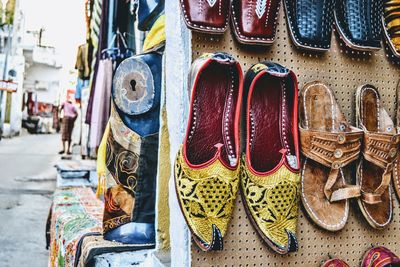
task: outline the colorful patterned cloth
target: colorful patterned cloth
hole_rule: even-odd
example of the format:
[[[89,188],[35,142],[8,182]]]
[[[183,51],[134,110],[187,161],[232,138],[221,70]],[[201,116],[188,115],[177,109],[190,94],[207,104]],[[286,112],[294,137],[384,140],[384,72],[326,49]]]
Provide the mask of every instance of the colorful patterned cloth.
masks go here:
[[[67,188],[65,189],[59,189],[55,191],[54,196],[50,219],[50,253],[48,266],[51,267],[59,266],[72,267],[75,265],[75,260],[78,244],[82,237],[88,234],[98,233],[102,233],[103,202],[96,198],[95,194],[91,188]]]

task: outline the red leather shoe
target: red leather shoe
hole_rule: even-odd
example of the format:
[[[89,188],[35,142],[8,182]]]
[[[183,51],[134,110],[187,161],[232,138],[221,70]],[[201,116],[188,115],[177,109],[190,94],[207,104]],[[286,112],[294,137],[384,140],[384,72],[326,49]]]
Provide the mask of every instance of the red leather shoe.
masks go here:
[[[382,246],[378,247],[374,247],[367,251],[364,256],[361,266],[362,267],[400,267],[400,258],[398,257],[391,251],[387,248]]]
[[[264,45],[272,44],[275,40],[278,12],[279,14],[280,0],[258,0],[254,1],[244,0],[232,0],[232,12],[231,19],[233,31],[237,40],[241,43],[245,44]]]
[[[227,28],[229,19],[230,9],[230,0],[180,0],[182,13],[185,22],[188,28],[196,31],[209,33],[212,34],[222,34]]]
[[[242,97],[243,76],[240,64],[229,55],[224,53],[204,54],[192,64],[190,74],[190,87],[192,92],[190,112],[185,140],[177,156],[175,166],[175,182],[178,200],[183,214],[190,229],[195,243],[204,251],[223,249],[223,238],[227,230],[232,213],[239,185],[239,158],[240,154],[239,129],[240,110]]]
[[[321,267],[349,267],[349,265],[345,262],[343,260],[337,259],[331,259],[327,261],[322,264]]]

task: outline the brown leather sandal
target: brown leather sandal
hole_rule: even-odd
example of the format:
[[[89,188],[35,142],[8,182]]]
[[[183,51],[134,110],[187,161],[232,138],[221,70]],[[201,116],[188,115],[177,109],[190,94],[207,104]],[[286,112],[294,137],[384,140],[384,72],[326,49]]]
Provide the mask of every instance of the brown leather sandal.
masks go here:
[[[400,201],[400,153],[398,153],[397,157],[394,164],[393,173],[393,177],[392,175],[393,181],[393,187],[399,201]],[[396,123],[397,133],[400,134],[400,79],[397,85],[396,95],[397,93],[396,116]]]
[[[371,85],[363,85],[357,89],[356,100],[356,108],[357,124],[364,130],[363,154],[357,168],[357,183],[361,188],[361,198],[358,199],[358,203],[361,210],[368,223],[374,228],[380,229],[385,227],[391,222],[393,215],[392,199],[390,185],[394,163],[397,156],[397,148],[400,140],[395,128],[392,120],[380,102],[380,96],[376,88]]]
[[[308,82],[300,92],[300,133],[301,149],[305,159],[302,165],[301,180],[301,197],[303,205],[308,215],[318,226],[329,231],[337,231],[343,228],[347,222],[349,211],[349,198],[360,197],[360,186],[346,185],[344,167],[358,158],[360,151],[363,131],[349,125],[345,117],[340,110],[331,89],[321,82]]]

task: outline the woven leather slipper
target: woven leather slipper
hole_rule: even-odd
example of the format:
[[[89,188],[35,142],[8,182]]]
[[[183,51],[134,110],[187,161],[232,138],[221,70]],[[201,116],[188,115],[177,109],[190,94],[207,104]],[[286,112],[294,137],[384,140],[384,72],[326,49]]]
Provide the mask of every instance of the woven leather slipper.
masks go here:
[[[230,0],[180,0],[183,18],[188,28],[195,31],[207,33],[212,34],[220,34],[224,33],[227,28],[229,20],[230,10]]]
[[[374,247],[368,250],[364,255],[361,265],[361,267],[400,267],[400,258],[387,248],[382,246],[378,246],[380,247]]]
[[[272,44],[275,40],[278,16],[280,4],[280,0],[272,0],[268,1],[264,0],[258,0],[254,1],[246,0],[232,0],[232,13],[231,18],[232,24],[232,28],[235,34],[236,39],[241,43],[245,44],[264,45]]]
[[[400,59],[400,0],[383,0],[384,10],[384,14],[382,18],[383,29],[385,38],[388,45],[391,51],[394,56]]]
[[[382,228],[386,226],[391,222],[393,215],[392,198],[390,186],[394,162],[397,157],[399,141],[400,139],[396,132],[393,122],[381,103],[380,96],[376,88],[371,85],[363,85],[357,89],[356,100],[356,109],[357,123],[364,132],[364,138],[362,154],[357,170],[357,184],[360,185],[362,194],[358,201],[359,206],[368,223],[374,228]]]
[[[317,1],[307,0],[283,0],[284,4],[286,15],[288,29],[292,40],[296,47],[303,49],[318,51],[325,51],[330,48],[332,31],[333,19],[334,0]]]
[[[335,17],[335,23],[340,37],[346,46],[354,50],[365,51],[375,51],[381,49],[381,34],[382,30],[381,23],[381,17],[382,5],[381,1],[371,0],[365,0],[361,1],[357,0],[336,0]]]
[[[360,187],[346,184],[344,168],[350,163],[358,158],[361,146],[362,133],[360,129],[350,126],[341,111],[330,88],[319,81],[307,83],[302,89],[300,95],[300,139],[302,152],[305,157],[302,167],[301,183],[302,183],[301,197],[303,205],[308,215],[318,226],[329,231],[337,231],[343,228],[347,222],[349,211],[349,198],[360,197]]]
[[[177,156],[175,166],[175,183],[178,200],[184,217],[192,234],[193,239],[202,251],[223,250],[223,239],[228,228],[239,186],[240,155],[239,144],[239,122],[243,83],[243,75],[239,63],[227,53],[214,53],[212,54],[205,54],[193,62],[190,72],[189,84],[191,91],[191,104],[186,135],[182,146]]]

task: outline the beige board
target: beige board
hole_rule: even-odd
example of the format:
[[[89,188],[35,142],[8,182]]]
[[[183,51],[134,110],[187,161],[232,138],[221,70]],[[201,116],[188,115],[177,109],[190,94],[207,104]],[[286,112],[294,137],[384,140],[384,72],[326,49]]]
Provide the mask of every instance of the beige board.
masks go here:
[[[229,30],[222,36],[213,36],[193,32],[192,41],[193,60],[199,57],[202,53],[220,51],[232,54],[241,64],[245,72],[254,64],[260,61],[269,60],[276,62],[291,69],[298,75],[300,89],[307,81],[320,80],[328,84],[334,91],[338,102],[350,122],[355,123],[355,93],[358,86],[367,83],[375,85],[381,94],[382,101],[390,115],[394,118],[396,91],[396,86],[400,76],[400,68],[389,61],[384,49],[371,55],[351,52],[346,49],[339,43],[334,32],[331,49],[323,55],[319,55],[296,50],[290,40],[284,19],[283,11],[281,9],[276,41],[271,48],[255,48],[238,44],[234,39]],[[394,221],[388,228],[382,231],[374,230],[365,223],[364,219],[358,209],[356,202],[352,202],[349,219],[345,229],[337,233],[331,233],[321,230],[306,218],[301,207],[298,228],[299,250],[296,254],[282,256],[274,253],[263,244],[257,235],[245,213],[240,195],[237,199],[233,216],[228,232],[224,240],[224,250],[220,252],[201,252],[192,242],[192,266],[318,266],[330,256],[344,258],[350,266],[360,266],[361,259],[365,251],[373,244],[385,245],[400,254],[400,210],[398,201],[393,194],[394,204]]]

